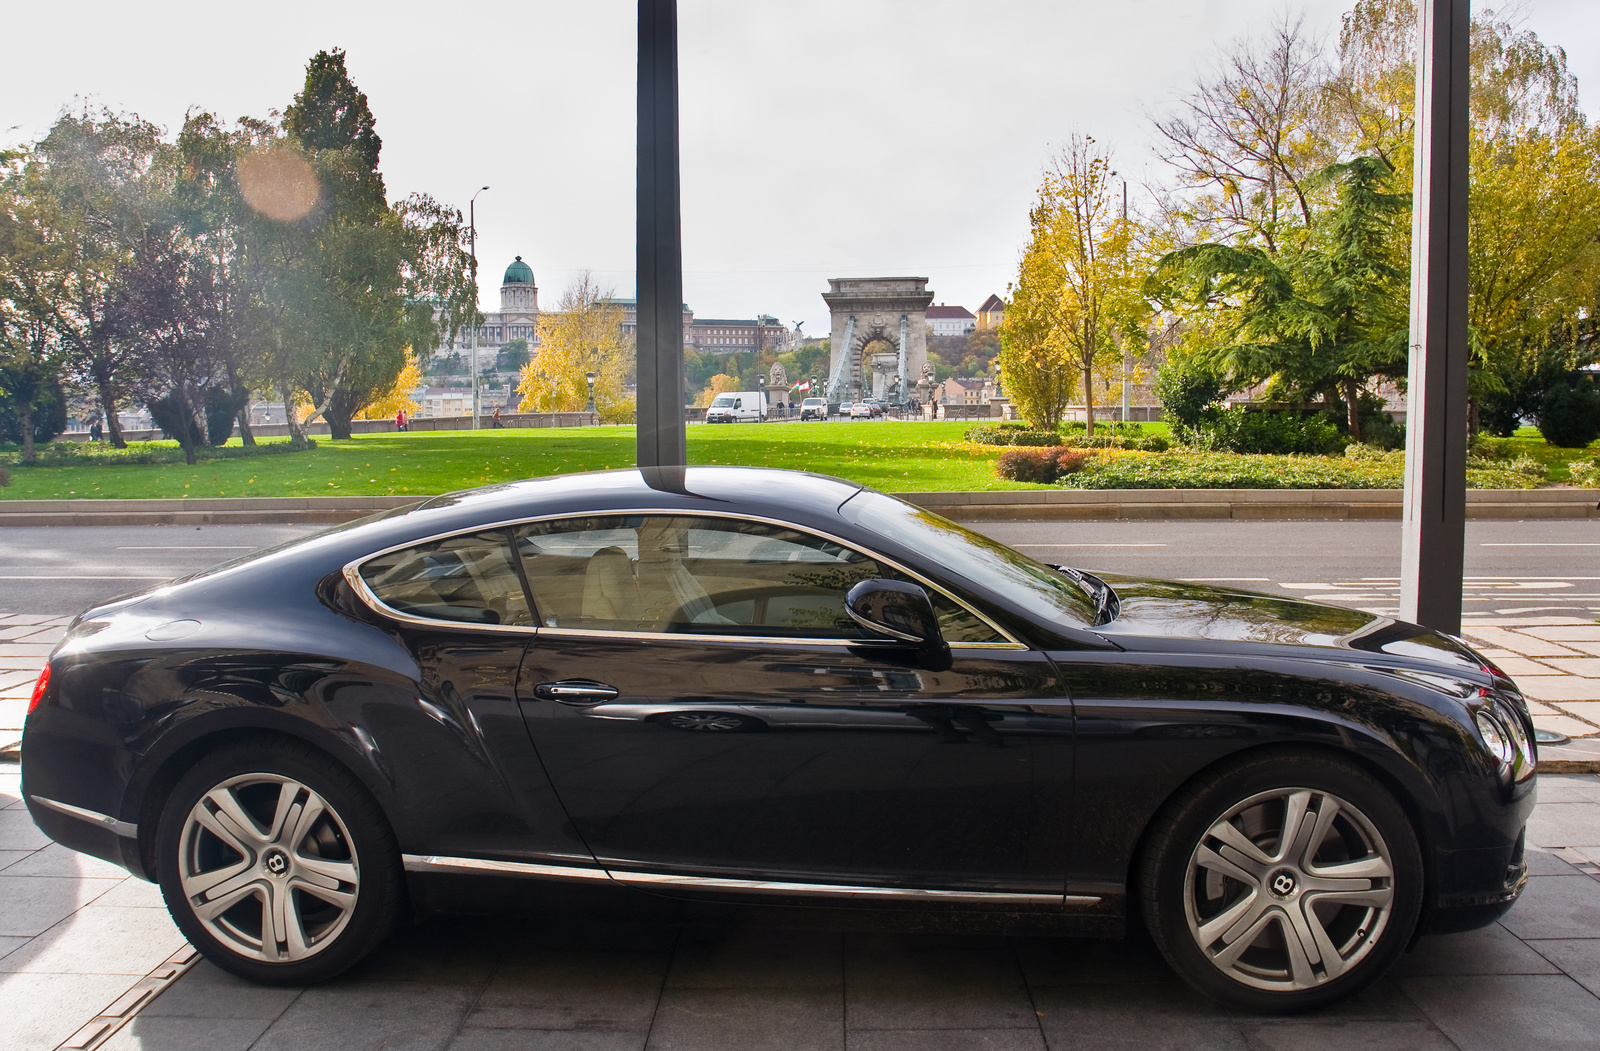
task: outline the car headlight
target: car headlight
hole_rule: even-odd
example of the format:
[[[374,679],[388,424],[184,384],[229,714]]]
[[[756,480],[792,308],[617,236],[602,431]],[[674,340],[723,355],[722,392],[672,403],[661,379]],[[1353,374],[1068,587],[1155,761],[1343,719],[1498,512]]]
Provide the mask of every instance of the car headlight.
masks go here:
[[[1474,717],[1474,722],[1487,749],[1501,764],[1507,766],[1511,765],[1514,755],[1513,747],[1508,733],[1495,717],[1485,710],[1479,710]]]

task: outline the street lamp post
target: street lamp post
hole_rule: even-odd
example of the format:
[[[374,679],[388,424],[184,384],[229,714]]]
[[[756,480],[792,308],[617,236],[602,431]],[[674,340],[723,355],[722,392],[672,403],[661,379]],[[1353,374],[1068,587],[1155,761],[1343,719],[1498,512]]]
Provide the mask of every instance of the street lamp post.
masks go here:
[[[473,299],[472,304],[472,323],[470,336],[472,380],[472,430],[478,429],[480,413],[480,383],[478,353],[478,330],[479,326],[477,317],[478,303],[477,268],[476,258],[475,198],[490,187],[484,186],[469,199],[469,247],[471,259],[471,272]]]
[[[756,378],[758,387],[758,422],[764,422],[766,415],[766,378],[758,373]],[[756,367],[759,369],[759,360]]]
[[[588,400],[586,408],[587,412],[592,414],[598,412],[594,398],[594,387],[597,377],[597,373],[590,371],[585,374],[588,386]]]

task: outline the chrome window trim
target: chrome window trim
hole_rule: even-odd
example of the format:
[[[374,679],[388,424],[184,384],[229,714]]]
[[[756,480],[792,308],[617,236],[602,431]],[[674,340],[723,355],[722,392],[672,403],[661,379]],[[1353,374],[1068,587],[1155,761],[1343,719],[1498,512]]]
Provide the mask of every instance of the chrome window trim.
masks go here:
[[[652,515],[729,519],[774,526],[827,540],[899,571],[966,610],[1008,642],[951,643],[952,649],[1028,650],[1026,646],[982,612],[947,589],[897,561],[823,531],[764,516],[716,510],[694,510],[643,507],[580,513],[570,512],[505,520],[431,535],[364,555],[343,566],[342,574],[360,599],[377,613],[402,622],[426,628],[443,627],[502,634],[537,634],[541,632],[574,637],[625,638],[704,642],[708,640],[802,646],[833,645],[850,646],[889,640],[863,639],[800,638],[688,633],[641,632],[600,629],[481,624],[419,617],[393,609],[381,601],[360,574],[360,567],[369,561],[410,548],[447,539],[542,522],[570,519]]]
[[[443,856],[403,854],[402,858],[405,871],[519,876],[589,882],[608,881],[641,888],[661,887],[790,896],[988,904],[1020,904],[1042,906],[1085,906],[1100,903],[1100,896],[1069,895],[1058,892],[1003,892],[779,881],[694,876],[588,867]]]
[[[86,808],[78,807],[32,793],[29,798],[41,806],[80,820],[99,825],[122,837],[134,839],[138,839],[138,826]]]

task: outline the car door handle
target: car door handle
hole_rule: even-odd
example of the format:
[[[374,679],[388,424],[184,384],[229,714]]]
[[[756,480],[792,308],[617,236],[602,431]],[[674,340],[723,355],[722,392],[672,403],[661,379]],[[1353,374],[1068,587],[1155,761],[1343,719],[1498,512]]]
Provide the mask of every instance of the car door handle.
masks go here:
[[[618,696],[619,690],[606,684],[584,680],[563,680],[558,682],[542,683],[535,686],[534,693],[538,697],[575,705],[595,704],[614,699]]]

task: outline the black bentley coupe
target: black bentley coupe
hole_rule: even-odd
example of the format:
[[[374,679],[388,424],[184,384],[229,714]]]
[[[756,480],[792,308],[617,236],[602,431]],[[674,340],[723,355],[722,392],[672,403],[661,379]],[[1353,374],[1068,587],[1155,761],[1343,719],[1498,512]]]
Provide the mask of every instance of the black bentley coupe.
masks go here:
[[[903,501],[834,478],[769,470],[697,467],[568,475],[450,494],[286,544],[92,609],[78,618],[40,676],[23,735],[24,792],[33,820],[55,840],[158,882],[181,931],[218,966],[261,982],[306,983],[342,972],[374,948],[404,912],[482,908],[492,886],[523,907],[587,896],[611,902],[890,922],[1117,936],[1138,916],[1175,970],[1212,998],[1257,1011],[1301,1011],[1349,994],[1379,977],[1420,934],[1484,926],[1508,910],[1525,884],[1524,826],[1533,808],[1535,755],[1527,706],[1507,676],[1456,639],[1397,620],[1261,594],[1048,566]]]

